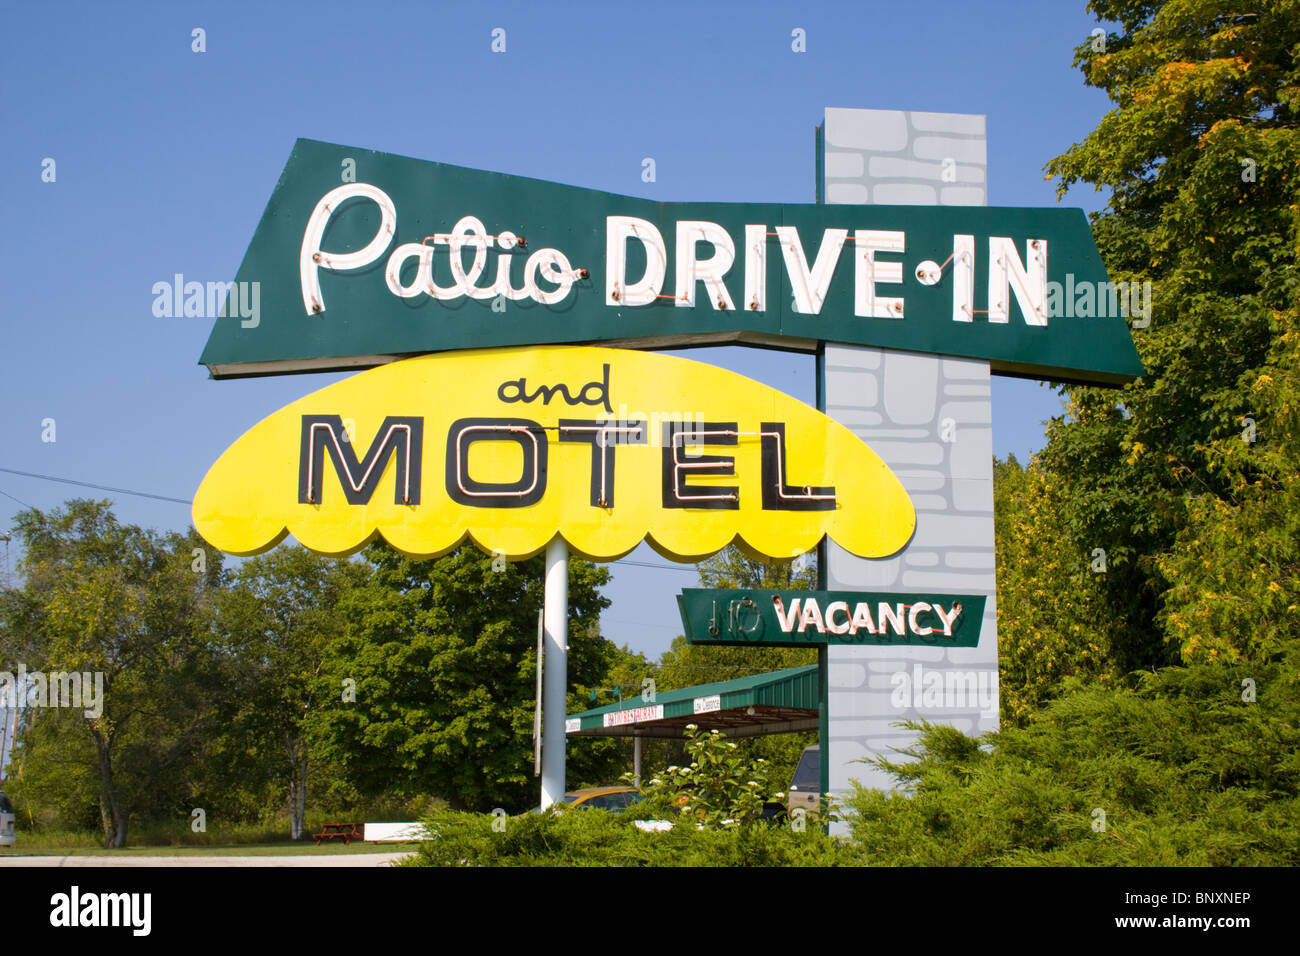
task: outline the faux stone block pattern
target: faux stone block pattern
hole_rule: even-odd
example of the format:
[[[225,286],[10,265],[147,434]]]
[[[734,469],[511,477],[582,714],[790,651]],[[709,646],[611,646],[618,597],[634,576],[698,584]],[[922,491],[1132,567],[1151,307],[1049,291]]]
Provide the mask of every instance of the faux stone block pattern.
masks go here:
[[[825,166],[826,202],[835,203],[985,205],[987,201],[987,157],[985,116],[979,115],[933,113],[903,111],[826,108],[825,113]]]
[[[904,484],[917,512],[917,531],[905,551],[882,561],[857,558],[830,542],[827,547],[827,587],[850,590],[927,590],[988,595],[979,644],[976,648],[830,647],[828,657],[829,737],[826,756],[832,793],[843,797],[854,779],[872,788],[893,789],[893,778],[861,759],[901,759],[894,749],[912,746],[917,734],[893,726],[896,722],[921,719],[949,724],[973,735],[997,729],[997,644],[994,554],[990,372],[987,362],[827,344],[823,359],[826,412],[852,430],[880,455]],[[986,148],[984,116],[828,108],[825,115],[826,191],[827,202],[980,205],[986,202]],[[904,270],[915,266],[905,255]]]

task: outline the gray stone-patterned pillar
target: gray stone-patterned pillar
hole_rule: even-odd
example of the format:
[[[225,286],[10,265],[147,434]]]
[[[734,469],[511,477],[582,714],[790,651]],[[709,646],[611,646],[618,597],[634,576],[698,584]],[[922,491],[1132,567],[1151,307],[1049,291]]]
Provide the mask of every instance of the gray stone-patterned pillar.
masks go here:
[[[995,596],[990,369],[988,361],[827,344],[822,361],[825,411],[860,436],[900,478],[918,512],[915,537],[898,557],[882,560],[859,559],[828,542],[826,587],[849,590],[933,591],[989,595],[976,648],[834,646],[828,649],[827,738],[823,743],[831,792],[842,799],[855,779],[869,787],[891,790],[895,782],[886,772],[858,761],[875,758],[903,759],[894,750],[914,744],[917,734],[891,725],[899,721],[925,719],[977,734],[998,728],[996,600]],[[986,201],[985,117],[969,115],[827,108],[825,113],[824,152],[825,196],[832,203],[983,205]],[[917,289],[914,268],[923,259],[945,260],[946,250],[909,248],[903,256],[904,294]]]
[[[825,165],[826,199],[827,203],[927,205],[985,205],[987,201],[986,123],[983,115],[829,108],[825,110]]]

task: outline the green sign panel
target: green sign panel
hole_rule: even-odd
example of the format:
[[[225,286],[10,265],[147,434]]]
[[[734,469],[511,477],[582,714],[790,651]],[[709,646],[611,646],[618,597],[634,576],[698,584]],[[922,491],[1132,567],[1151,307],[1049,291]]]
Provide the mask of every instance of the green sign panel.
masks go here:
[[[813,646],[823,644],[858,645],[912,645],[946,647],[977,647],[987,596],[931,593],[885,593],[848,591],[683,589],[678,601],[688,644]]]
[[[217,377],[365,367],[415,354],[444,350],[557,343],[592,343],[651,348],[735,341],[812,349],[820,340],[987,360],[998,373],[1114,385],[1144,374],[1122,313],[1132,296],[1110,285],[1084,215],[1078,209],[693,203],[666,203],[299,139],[274,190],[235,279],[234,290],[259,308],[223,307],[200,360]]]

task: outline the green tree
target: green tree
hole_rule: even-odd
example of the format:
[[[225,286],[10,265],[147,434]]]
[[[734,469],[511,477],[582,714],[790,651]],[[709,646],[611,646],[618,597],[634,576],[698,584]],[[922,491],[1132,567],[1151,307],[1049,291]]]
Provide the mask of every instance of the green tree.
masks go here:
[[[687,644],[683,635],[679,636],[661,657],[658,668],[660,689],[676,689],[697,684],[723,681],[816,662],[816,649],[774,647],[770,646],[738,647]],[[817,573],[815,563],[800,565],[790,560],[765,562],[751,559],[734,546],[730,546],[698,565],[701,588],[804,590],[816,587]]]
[[[1245,622],[1255,601],[1267,597],[1268,632],[1293,626],[1291,588],[1297,551],[1293,528],[1264,518],[1280,509],[1287,458],[1287,347],[1278,345],[1298,325],[1296,252],[1300,242],[1300,5],[1294,0],[1227,2],[1223,0],[1092,0],[1089,9],[1112,28],[1101,44],[1085,39],[1075,55],[1088,84],[1106,91],[1116,106],[1087,138],[1047,164],[1061,191],[1080,181],[1111,191],[1107,209],[1093,220],[1094,233],[1113,280],[1152,282],[1150,326],[1134,333],[1148,375],[1120,390],[1068,387],[1068,415],[1054,420],[1039,460],[1063,503],[1064,551],[1081,558],[1099,547],[1106,553],[1107,572],[1095,580],[1104,612],[1074,623],[1095,627],[1119,670],[1157,666],[1225,647],[1213,629],[1216,622]],[[1275,653],[1276,640],[1234,648]],[[1199,562],[1184,561],[1179,549],[1200,550]],[[1208,541],[1228,549],[1218,558],[1207,553]],[[1252,426],[1265,431],[1238,448]]]
[[[999,693],[1002,722],[1016,723],[1031,719],[1041,704],[1054,696],[1064,677],[1071,676],[1107,681],[1115,676],[1109,629],[1102,625],[1103,604],[1098,557],[1079,553],[1061,516],[1069,510],[1058,478],[1034,464],[1023,469],[1014,456],[994,463],[994,499],[998,610]]]
[[[364,553],[371,566],[369,579],[345,598],[346,632],[331,642],[324,671],[335,688],[345,679],[355,680],[356,702],[334,702],[316,721],[327,755],[339,763],[360,793],[432,794],[446,799],[452,807],[485,810],[498,806],[523,810],[535,801],[533,766],[537,615],[543,596],[543,558],[507,564],[468,546],[436,560],[415,561],[382,544],[375,544]],[[598,593],[610,575],[606,568],[570,558],[568,675],[571,690],[600,685],[611,663],[612,645],[598,634],[598,615],[609,602]],[[571,778],[588,779],[618,766],[611,751],[576,749],[569,771]],[[605,770],[582,763],[588,754],[605,762]]]
[[[733,545],[702,561],[698,566],[701,588],[745,588],[782,590],[799,589],[811,589],[816,586],[817,572],[815,553],[810,554],[805,562],[790,560],[761,561],[749,557]]]
[[[1216,495],[1203,494],[1189,499],[1187,520],[1172,549],[1159,558],[1160,570],[1170,585],[1160,616],[1166,635],[1179,646],[1184,661],[1274,660],[1296,643],[1300,630],[1300,420],[1300,329],[1283,325],[1290,317],[1280,312],[1274,348],[1265,366],[1251,377],[1250,392],[1257,403],[1256,419],[1247,432],[1255,441],[1236,435],[1215,440],[1206,449],[1210,469],[1227,481],[1226,491]]]
[[[93,791],[106,846],[125,846],[131,817],[155,819],[182,808],[190,794],[185,775],[219,717],[224,665],[210,640],[211,592],[221,581],[221,558],[192,533],[161,535],[117,522],[106,502],[74,500],[48,513],[33,509],[18,513],[14,528],[24,548],[23,587],[7,592],[1,605],[8,645],[4,650],[34,671],[93,674],[103,698],[88,717],[82,708],[29,708],[22,743],[23,772],[19,792],[30,804],[44,795],[63,805]]]
[[[327,698],[342,700],[349,690],[343,684],[334,685],[324,678],[323,669],[329,644],[343,634],[344,626],[339,607],[345,595],[363,583],[368,570],[358,562],[323,557],[300,547],[283,546],[244,562],[235,574],[221,604],[221,625],[229,649],[235,657],[242,707],[230,733],[249,742],[262,765],[287,791],[292,840],[302,839],[313,744],[311,733],[314,716]]]
[[[620,699],[644,698],[651,689],[658,694],[660,677],[657,663],[648,660],[643,653],[631,651],[628,646],[611,645],[611,664],[598,686],[579,685],[570,699],[569,712],[575,713],[610,703]],[[571,784],[576,787],[609,785],[615,782],[618,776],[635,765],[634,740],[629,737],[579,737],[568,740],[568,752],[575,767],[583,767],[582,771],[569,773]],[[666,746],[669,742],[651,738],[642,738],[642,759],[644,765],[660,765],[659,760],[667,753]]]

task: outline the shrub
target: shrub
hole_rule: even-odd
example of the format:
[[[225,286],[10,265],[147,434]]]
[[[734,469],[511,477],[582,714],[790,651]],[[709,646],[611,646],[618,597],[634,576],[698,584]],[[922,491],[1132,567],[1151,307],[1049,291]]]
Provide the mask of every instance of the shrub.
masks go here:
[[[801,834],[779,826],[728,827],[715,829],[678,825],[665,832],[644,832],[629,815],[593,809],[557,807],[542,813],[531,813],[505,819],[494,831],[492,815],[442,810],[424,820],[436,837],[421,844],[414,856],[405,859],[404,866],[671,866],[712,867],[849,865],[857,862],[850,848],[811,825]]]
[[[1078,688],[1046,706],[1037,721],[975,741],[952,728],[924,724],[910,763],[878,761],[903,783],[906,793],[888,794],[857,788],[848,802],[852,840],[861,855],[880,865],[1108,865],[1112,866],[1241,865],[1295,866],[1300,860],[1300,694],[1292,667],[1203,665],[1148,674],[1126,689]],[[1256,698],[1244,701],[1243,680],[1256,688]]]
[[[640,818],[687,819],[710,829],[728,825],[746,826],[761,820],[765,803],[771,800],[781,800],[784,795],[774,781],[771,765],[761,758],[751,763],[738,753],[737,745],[716,729],[704,734],[694,723],[685,728],[687,765],[671,766],[642,785],[643,801],[632,810],[633,815]],[[623,779],[630,784],[633,776],[625,774]]]

